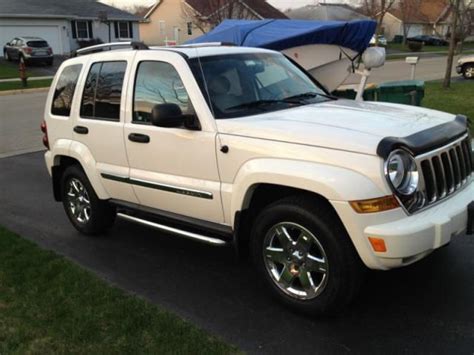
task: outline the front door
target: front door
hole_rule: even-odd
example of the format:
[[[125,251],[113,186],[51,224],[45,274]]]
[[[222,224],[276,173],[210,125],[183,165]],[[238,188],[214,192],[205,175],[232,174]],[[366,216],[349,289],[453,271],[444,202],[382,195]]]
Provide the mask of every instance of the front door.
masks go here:
[[[190,71],[183,58],[174,52],[150,51],[138,52],[132,73],[135,77],[130,81],[134,86],[128,90],[131,101],[125,126],[125,139],[130,169],[130,181],[141,204],[148,207],[217,223],[223,223],[223,215],[220,192],[220,181],[217,167],[216,152],[216,131],[203,126],[202,131],[190,130],[183,127],[177,128],[160,127],[151,125],[150,119],[152,110],[155,105],[165,103],[177,104],[184,113],[194,113],[193,103],[188,95],[189,89],[182,75],[190,76]],[[181,62],[181,66],[170,63]]]

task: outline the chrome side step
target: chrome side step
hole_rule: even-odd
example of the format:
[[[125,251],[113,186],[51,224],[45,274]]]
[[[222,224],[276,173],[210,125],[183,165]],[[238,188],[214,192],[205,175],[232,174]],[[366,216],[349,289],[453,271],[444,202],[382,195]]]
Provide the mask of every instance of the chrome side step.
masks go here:
[[[117,213],[117,217],[151,227],[160,230],[179,235],[187,238],[192,239],[209,244],[214,245],[222,246],[228,244],[225,241],[217,238],[214,238],[191,232],[168,226],[132,216],[122,213]]]

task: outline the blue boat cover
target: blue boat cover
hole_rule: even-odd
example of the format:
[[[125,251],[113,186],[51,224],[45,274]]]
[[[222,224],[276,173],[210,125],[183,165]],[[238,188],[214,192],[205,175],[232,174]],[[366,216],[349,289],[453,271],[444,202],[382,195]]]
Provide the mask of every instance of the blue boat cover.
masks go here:
[[[298,46],[314,44],[328,44],[346,47],[360,53],[367,48],[376,28],[376,22],[371,20],[337,21],[288,20],[282,19],[270,19],[266,20],[225,20],[210,32],[192,40],[185,42],[188,44],[210,42],[230,42],[240,46],[257,47],[278,50],[282,50]]]

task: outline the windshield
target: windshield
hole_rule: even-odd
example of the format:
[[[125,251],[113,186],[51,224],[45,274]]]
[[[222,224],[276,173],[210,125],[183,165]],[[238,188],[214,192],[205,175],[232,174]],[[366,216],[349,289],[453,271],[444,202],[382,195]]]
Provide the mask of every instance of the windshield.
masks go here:
[[[329,99],[327,95],[306,73],[301,70],[283,55],[279,53],[247,53],[225,55],[209,56],[191,59],[191,64],[194,74],[213,112],[216,119],[241,117],[259,113],[285,109],[290,107],[325,101]]]

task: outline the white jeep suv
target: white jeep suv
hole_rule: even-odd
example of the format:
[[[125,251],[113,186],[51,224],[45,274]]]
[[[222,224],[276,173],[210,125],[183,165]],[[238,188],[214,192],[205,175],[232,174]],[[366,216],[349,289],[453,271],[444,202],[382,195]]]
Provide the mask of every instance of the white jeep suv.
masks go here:
[[[262,49],[212,45],[153,48],[132,44],[132,49],[119,49],[75,57],[62,64],[52,84],[47,101],[43,126],[46,164],[52,179],[55,200],[61,201],[72,224],[83,234],[99,234],[110,228],[117,217],[175,234],[216,245],[231,245],[251,254],[257,272],[276,298],[296,309],[315,314],[328,313],[339,309],[354,297],[361,283],[365,267],[386,270],[411,264],[450,242],[453,237],[472,230],[474,210],[473,155],[466,117],[415,107],[383,103],[359,102],[334,98],[307,73],[281,53]]]

